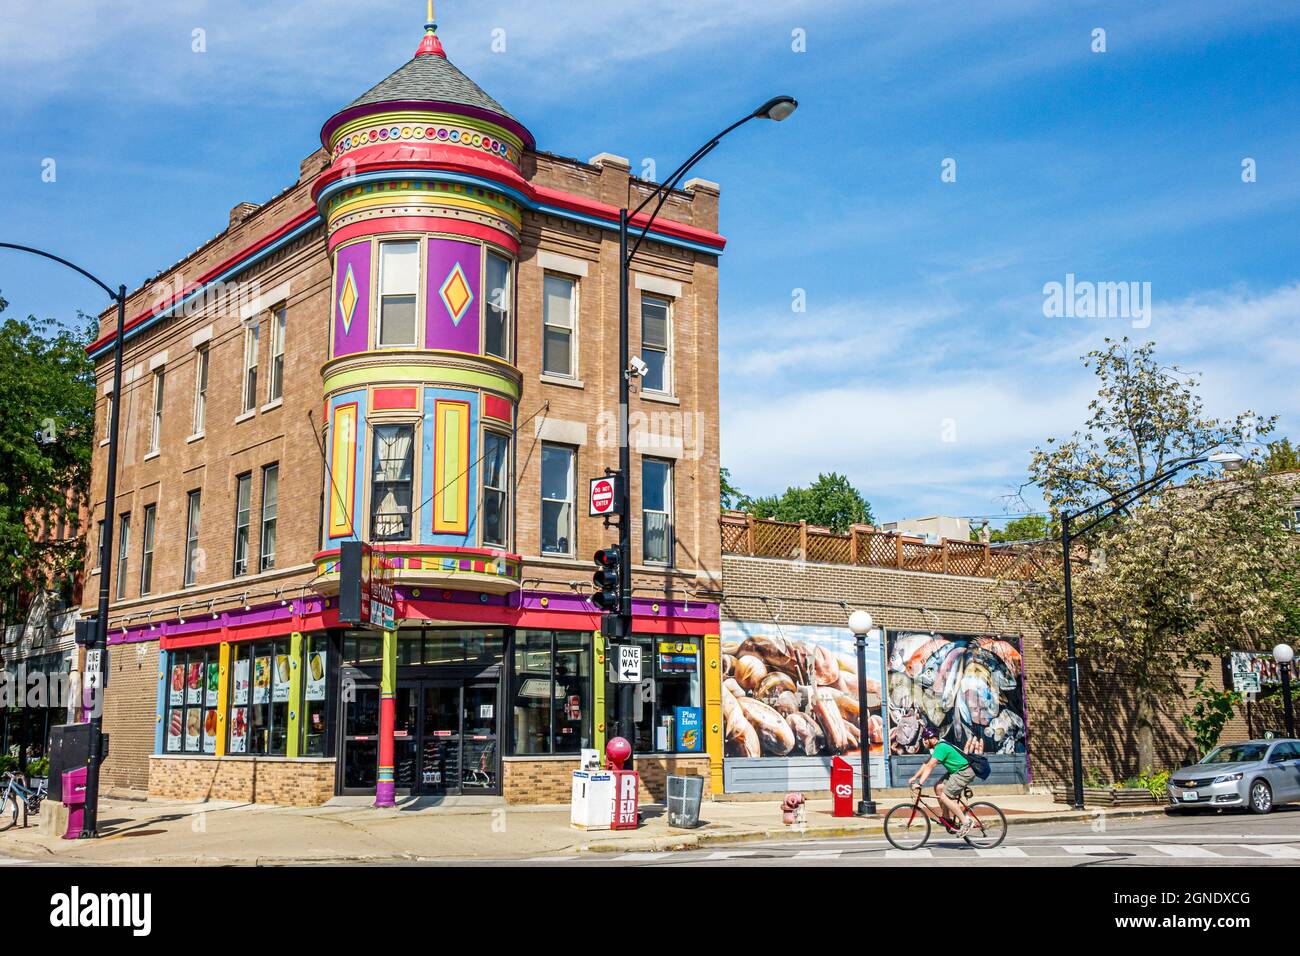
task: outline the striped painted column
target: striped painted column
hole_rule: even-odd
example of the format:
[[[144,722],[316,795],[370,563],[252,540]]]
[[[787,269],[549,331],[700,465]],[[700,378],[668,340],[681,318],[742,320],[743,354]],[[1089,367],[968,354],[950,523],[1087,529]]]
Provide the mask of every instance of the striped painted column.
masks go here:
[[[397,633],[395,629],[383,631],[380,698],[378,763],[375,807],[391,807],[395,805],[395,780],[394,749],[397,660]]]
[[[300,755],[301,731],[301,720],[300,713],[302,705],[303,688],[303,636],[301,632],[292,632],[290,638],[290,666],[289,711],[287,724],[286,757],[295,758]]]
[[[166,729],[164,722],[167,716],[169,660],[169,653],[160,649],[158,656],[158,681],[156,701],[156,723],[154,739],[154,754],[164,754],[165,733]]]

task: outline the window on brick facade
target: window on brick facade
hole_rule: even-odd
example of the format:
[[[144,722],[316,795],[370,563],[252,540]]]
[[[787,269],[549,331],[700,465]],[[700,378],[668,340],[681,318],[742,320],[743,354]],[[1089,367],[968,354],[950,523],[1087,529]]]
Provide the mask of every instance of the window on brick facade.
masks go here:
[[[102,571],[105,543],[105,521],[101,520],[97,522],[97,542],[95,551],[93,557],[94,562],[93,566],[93,570],[98,571]]]
[[[483,491],[482,544],[503,547],[507,545],[509,534],[508,454],[509,440],[506,436],[487,430],[484,434],[484,451],[482,463]]]
[[[576,450],[567,446],[544,443],[542,450],[541,485],[541,550],[543,554],[574,555],[574,514]]]
[[[201,562],[201,552],[198,545],[200,529],[201,505],[201,491],[196,490],[188,493],[187,506],[187,523],[183,575],[183,582],[185,586],[194,584]]]
[[[192,434],[196,435],[203,434],[205,429],[206,405],[210,356],[208,346],[204,345],[197,349],[195,358],[196,372]]]
[[[510,356],[510,315],[513,295],[510,282],[511,272],[511,260],[488,251],[486,272],[487,286],[487,297],[484,316],[485,321],[484,348],[486,353],[508,360]]]
[[[150,427],[149,452],[155,452],[159,451],[161,439],[163,413],[165,374],[165,369],[161,367],[153,371],[152,413]]]
[[[170,652],[169,657],[167,711],[165,719],[164,752],[174,753],[215,754],[218,728],[217,710],[220,682],[219,650],[215,647]]]
[[[251,319],[245,327],[244,342],[244,372],[242,390],[241,414],[253,411],[257,404],[257,383],[259,354],[259,323]]]
[[[260,552],[259,569],[263,571],[273,569],[275,565],[276,555],[276,541],[278,506],[278,463],[263,468],[262,485]]]
[[[672,393],[671,356],[670,301],[644,294],[641,299],[641,319],[642,329],[641,358],[648,370],[642,381],[642,388],[647,391],[662,393]]]
[[[644,563],[671,564],[673,553],[673,530],[672,509],[673,499],[672,476],[672,462],[660,459],[644,458],[642,473],[642,496],[643,518],[642,548]]]
[[[419,247],[416,241],[380,243],[380,290],[378,344],[380,348],[416,346],[417,342],[417,323],[416,319],[419,269]]]
[[[517,629],[512,640],[511,699],[511,753],[517,755],[577,753],[583,748],[593,746],[592,713],[592,637],[590,632]]]
[[[414,425],[383,425],[374,427],[374,448],[371,496],[371,538],[376,541],[404,541],[412,538],[413,459]]]
[[[253,643],[231,644],[230,687],[227,753],[279,756],[286,755],[290,702],[290,677],[292,669],[289,654],[290,642],[286,639]]]
[[[577,377],[575,349],[577,282],[572,278],[548,273],[544,275],[543,330],[543,373],[564,377]]]
[[[126,578],[130,540],[130,513],[123,513],[119,519],[119,528],[115,592],[116,600],[123,600],[126,595]]]
[[[140,596],[149,594],[152,589],[152,573],[153,557],[156,529],[156,505],[151,504],[146,506],[144,510],[142,530],[142,553],[140,587]]]
[[[248,573],[250,515],[251,507],[251,473],[246,473],[237,477],[236,509],[233,576],[237,577]]]
[[[286,307],[282,304],[272,311],[271,322],[271,348],[268,395],[268,402],[273,402],[283,397],[286,324]]]

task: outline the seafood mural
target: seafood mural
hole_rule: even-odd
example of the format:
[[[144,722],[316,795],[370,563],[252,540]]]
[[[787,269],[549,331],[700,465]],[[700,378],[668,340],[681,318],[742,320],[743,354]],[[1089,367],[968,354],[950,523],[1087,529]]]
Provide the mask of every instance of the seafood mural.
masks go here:
[[[921,751],[920,736],[925,727],[933,727],[942,738],[969,753],[1014,754],[1026,752],[1022,661],[1017,639],[1007,637],[898,632],[889,632],[887,668],[890,753],[911,755]]]
[[[882,705],[879,636],[875,633],[867,640],[867,675],[858,674],[854,635],[846,628],[802,625],[781,627],[769,623],[724,622],[722,626],[722,702],[725,756],[779,758],[820,757],[861,753],[864,721],[859,709],[859,680],[867,690],[866,739],[870,753],[882,754],[886,733]]]

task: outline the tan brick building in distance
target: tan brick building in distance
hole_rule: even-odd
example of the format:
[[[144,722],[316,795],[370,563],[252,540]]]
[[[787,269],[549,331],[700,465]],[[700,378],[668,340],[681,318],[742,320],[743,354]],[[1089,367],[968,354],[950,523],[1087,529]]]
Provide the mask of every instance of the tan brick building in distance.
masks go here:
[[[146,789],[157,795],[311,803],[390,788],[415,794],[493,794],[533,803],[565,794],[581,748],[602,748],[615,713],[591,591],[591,554],[617,537],[587,514],[587,482],[617,465],[618,208],[635,206],[653,187],[630,178],[628,161],[605,153],[585,162],[540,152],[527,128],[450,63],[431,23],[415,58],[329,119],[293,185],[263,204],[239,202],[219,235],[133,293],[128,304],[121,395],[111,393],[115,316],[105,313],[94,345],[99,388],[90,549],[104,520],[115,522],[106,730],[112,741],[103,786]],[[722,742],[715,729],[696,753],[675,753],[677,708],[703,708],[704,675],[717,667],[720,582],[717,336],[718,186],[696,179],[672,194],[632,267],[631,348],[650,368],[633,393],[631,415],[635,640],[643,646],[650,687],[636,702],[637,752],[648,796],[661,796],[664,772],[704,770]],[[340,625],[338,610],[340,544],[366,540],[393,575],[396,627],[388,632]],[[111,402],[122,402],[117,501],[104,502]],[[379,741],[383,708],[393,708],[394,766],[386,782]],[[83,612],[91,612],[101,569],[93,551]]]

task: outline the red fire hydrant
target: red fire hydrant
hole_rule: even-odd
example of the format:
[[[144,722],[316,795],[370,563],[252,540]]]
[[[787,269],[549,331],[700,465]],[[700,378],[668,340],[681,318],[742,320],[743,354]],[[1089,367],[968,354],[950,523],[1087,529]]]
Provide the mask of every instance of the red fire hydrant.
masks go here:
[[[782,804],[783,823],[788,826],[794,824],[798,816],[802,815],[802,810],[805,800],[802,793],[790,792],[785,797]]]

